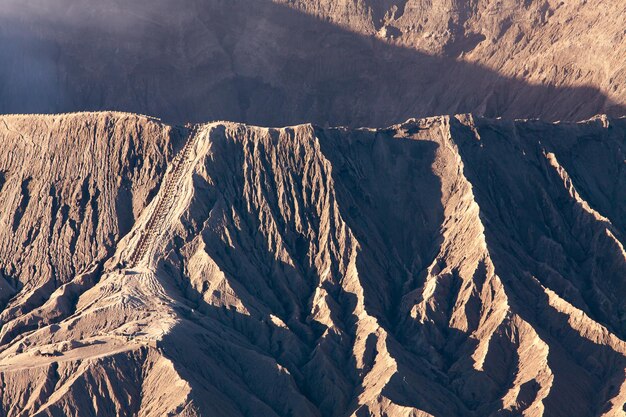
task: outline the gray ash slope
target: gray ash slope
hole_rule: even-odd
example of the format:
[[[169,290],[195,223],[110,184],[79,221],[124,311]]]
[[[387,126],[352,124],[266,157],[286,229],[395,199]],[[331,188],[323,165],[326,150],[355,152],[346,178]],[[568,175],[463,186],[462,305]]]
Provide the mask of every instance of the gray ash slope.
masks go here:
[[[465,115],[414,120],[384,129],[321,128],[311,125],[271,129],[217,121],[191,129],[166,126],[156,119],[120,113],[88,113],[56,116],[5,116],[0,119],[0,272],[1,276],[0,399],[3,416],[165,416],[623,416],[626,399],[626,119],[599,117],[578,124],[491,120]]]

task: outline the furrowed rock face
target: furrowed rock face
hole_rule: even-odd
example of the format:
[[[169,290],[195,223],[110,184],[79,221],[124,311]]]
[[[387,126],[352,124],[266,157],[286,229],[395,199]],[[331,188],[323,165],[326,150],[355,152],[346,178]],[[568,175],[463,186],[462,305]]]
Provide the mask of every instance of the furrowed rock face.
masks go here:
[[[16,146],[1,150],[3,220],[5,253],[0,259],[5,286],[17,294],[5,304],[0,353],[1,403],[5,415],[236,416],[621,416],[626,402],[625,250],[626,220],[625,120],[600,117],[581,123],[508,122],[465,115],[414,120],[384,129],[321,128],[309,125],[272,129],[217,122],[187,130],[172,128],[136,115],[87,114],[78,116],[6,118],[6,135]],[[51,213],[50,183],[60,190],[58,207],[69,206],[66,222]],[[53,158],[63,158],[80,180],[43,167]],[[70,220],[84,216],[73,248]],[[12,155],[19,148],[33,162],[16,165]],[[23,235],[41,219],[38,236],[24,243]],[[90,176],[100,191],[83,192],[83,179]],[[33,301],[31,281],[48,287]],[[122,189],[127,190],[127,205],[114,204]],[[55,264],[56,282],[42,265]],[[50,226],[46,216],[69,226]],[[30,202],[21,203],[26,188]]]
[[[0,283],[2,290],[0,297],[2,330],[0,336],[5,341],[10,338],[15,320],[34,328],[41,317],[28,315],[45,303],[56,289],[74,294],[94,279],[92,275],[102,268],[102,263],[112,254],[119,239],[128,233],[137,217],[155,193],[175,146],[182,141],[183,133],[145,117],[104,113],[41,117],[31,116],[5,116],[0,119],[0,138],[3,148],[0,158]],[[54,310],[66,310],[70,304],[54,305]]]

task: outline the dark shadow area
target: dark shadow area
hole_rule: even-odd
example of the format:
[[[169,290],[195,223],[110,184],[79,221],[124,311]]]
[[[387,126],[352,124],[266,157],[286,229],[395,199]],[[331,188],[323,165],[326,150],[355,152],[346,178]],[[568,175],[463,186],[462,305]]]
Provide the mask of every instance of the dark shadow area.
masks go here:
[[[556,126],[538,122],[520,123],[479,123],[477,128],[484,146],[492,149],[486,152],[474,141],[459,141],[461,154],[469,166],[468,177],[476,187],[476,196],[484,216],[490,219],[495,248],[509,246],[511,262],[518,261],[523,263],[526,270],[561,297],[618,336],[625,338],[623,295],[626,289],[622,280],[626,270],[619,260],[621,253],[618,242],[623,241],[621,223],[623,192],[620,186],[626,178],[619,168],[623,160],[622,146],[624,135],[620,121],[615,121],[612,130],[600,128],[599,122],[582,125],[566,125]],[[457,124],[454,128],[458,138],[474,135],[468,127]],[[562,175],[549,161],[546,153],[554,152],[554,163],[568,168]],[[571,195],[573,189],[584,191],[584,202],[588,207]],[[608,218],[598,217],[590,211],[600,207]],[[611,231],[615,238],[608,238],[607,230]],[[566,184],[560,174],[571,180]]]
[[[361,130],[347,132],[336,129],[325,130],[317,129],[316,134],[323,154],[331,163],[336,197],[341,217],[347,224],[359,243],[359,253],[357,265],[362,283],[366,291],[366,306],[391,329],[398,321],[399,300],[402,295],[421,285],[419,274],[434,261],[442,239],[440,227],[444,218],[441,196],[441,180],[431,171],[439,145],[435,140],[411,138],[411,126],[403,126],[403,129],[372,132]]]
[[[356,261],[359,283],[363,291],[365,309],[387,333],[386,346],[399,369],[382,393],[396,404],[421,410],[437,416],[467,415],[469,407],[458,395],[458,391],[446,376],[450,363],[437,370],[428,355],[417,348],[410,327],[401,311],[402,297],[423,284],[424,270],[434,261],[442,241],[441,228],[444,218],[441,180],[432,171],[439,145],[434,138],[418,137],[419,126],[405,125],[399,130],[372,131],[360,130],[346,132],[338,129],[316,130],[322,153],[331,162],[335,196],[339,213],[359,243]],[[344,415],[368,416],[367,408],[357,409],[356,397],[363,392],[363,380],[354,392],[354,402]],[[454,335],[450,331],[447,349],[457,354],[456,350],[468,335]],[[418,343],[434,346],[437,342],[423,332]],[[363,372],[369,372],[374,364],[375,354],[371,352],[372,364]],[[442,353],[446,347],[438,346]]]
[[[14,234],[16,233],[21,221],[23,216],[30,201],[31,193],[30,184],[33,178],[29,177],[22,180],[20,188],[21,188],[21,192],[18,205],[13,217],[12,230]],[[27,247],[27,244],[22,245]]]
[[[82,110],[122,110],[158,116],[169,122],[203,121],[224,119],[271,126],[311,122],[322,125],[381,126],[403,121],[410,117],[467,112],[488,116],[578,120],[603,112],[618,116],[626,113],[623,107],[610,102],[598,89],[591,87],[564,88],[545,85],[531,85],[522,80],[504,77],[490,69],[442,56],[432,56],[348,31],[290,8],[264,0],[192,0],[181,3],[168,0],[151,1],[143,0],[111,5],[111,0],[99,3],[62,0],[53,8],[35,11],[24,5],[0,16],[0,113],[52,113]],[[453,56],[481,41],[479,34],[448,52]]]
[[[2,192],[2,190],[6,182],[6,173],[2,171],[0,171],[0,192]]]
[[[478,327],[481,311],[470,311],[470,301],[465,305],[469,330],[464,332],[449,326],[462,282],[456,271],[438,277],[437,308],[425,323],[420,323],[401,310],[404,296],[423,286],[427,268],[432,264],[441,249],[444,219],[441,179],[433,172],[433,166],[444,162],[449,156],[437,160],[440,139],[419,133],[419,125],[405,124],[401,128],[375,132],[359,131],[343,133],[339,130],[316,130],[323,154],[332,162],[336,196],[341,215],[359,242],[359,255],[356,261],[366,309],[389,335],[386,341],[387,348],[399,369],[381,392],[397,405],[419,409],[436,416],[456,416],[489,415],[501,408],[501,399],[512,385],[516,355],[514,346],[502,336],[497,348],[489,352],[484,370],[475,370],[471,356],[479,342],[469,334]],[[477,286],[482,286],[486,273],[485,264],[480,264],[474,277]],[[368,416],[366,408],[356,415]]]
[[[591,214],[580,209],[553,168],[548,166],[544,153],[553,150],[549,142],[561,142],[563,155],[569,155],[564,141],[597,140],[609,134],[598,129],[594,132],[560,127],[559,131],[543,124],[515,126],[507,122],[477,125],[480,142],[460,139],[474,135],[469,128],[457,122],[452,127],[464,166],[464,174],[473,186],[474,197],[481,209],[481,218],[485,226],[485,239],[497,274],[504,286],[511,309],[534,328],[538,335],[549,347],[547,364],[554,376],[549,394],[543,400],[546,414],[564,417],[598,415],[601,407],[616,394],[611,388],[622,382],[626,357],[608,344],[596,343],[586,324],[578,324],[565,309],[565,303],[557,304],[547,296],[548,289],[584,313],[590,319],[605,326],[618,337],[624,337],[619,320],[623,289],[619,277],[623,276],[622,267],[603,260],[604,247],[596,242],[599,228],[606,227]],[[522,386],[517,399],[520,406],[532,400],[537,388],[529,384]],[[601,305],[598,288],[615,298]],[[561,249],[562,254],[541,244],[546,240]],[[540,141],[549,129],[553,129],[545,142]],[[616,309],[608,315],[601,307]],[[531,137],[536,128],[537,139]],[[576,323],[583,329],[577,331]]]

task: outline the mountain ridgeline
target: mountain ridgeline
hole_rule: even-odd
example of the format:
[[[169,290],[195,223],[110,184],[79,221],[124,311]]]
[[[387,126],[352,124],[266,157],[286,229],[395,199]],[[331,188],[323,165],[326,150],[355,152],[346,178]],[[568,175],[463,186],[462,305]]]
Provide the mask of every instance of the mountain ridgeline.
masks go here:
[[[324,128],[310,124],[268,129],[224,121],[177,128],[148,117],[122,113],[83,113],[64,115],[0,117],[0,271],[0,414],[8,416],[279,416],[344,417],[624,416],[626,391],[626,119],[601,116],[579,123],[550,123],[531,120],[505,121],[464,114],[411,120],[383,129]]]

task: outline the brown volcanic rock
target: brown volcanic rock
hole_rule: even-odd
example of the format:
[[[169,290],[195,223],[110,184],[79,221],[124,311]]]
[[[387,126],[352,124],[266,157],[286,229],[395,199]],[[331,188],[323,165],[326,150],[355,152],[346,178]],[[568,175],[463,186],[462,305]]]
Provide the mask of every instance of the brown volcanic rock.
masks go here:
[[[261,125],[283,126],[311,121],[323,125],[378,126],[401,122],[410,117],[470,112],[493,117],[537,117],[547,120],[581,120],[602,112],[616,116],[626,115],[626,36],[623,31],[626,12],[622,1],[590,0],[479,0],[470,2],[463,0],[361,0],[347,1],[325,0],[192,0],[183,5],[174,0],[92,1],[4,0],[0,13],[0,113],[32,113],[114,109],[157,115],[173,122],[225,119]]]
[[[4,310],[0,356],[0,397],[3,414],[10,416],[43,415],[206,416],[622,416],[626,401],[625,282],[626,186],[626,120],[600,117],[581,123],[508,122],[465,115],[414,120],[385,129],[326,129],[308,125],[271,129],[220,122],[199,126],[195,136],[140,116],[110,114],[4,117],[3,137],[14,145],[0,150],[0,168],[6,181],[0,195],[5,208],[1,287],[17,293]],[[66,222],[52,213],[51,185],[60,191],[58,207],[69,206]],[[82,213],[84,219],[73,240],[69,221]],[[125,183],[128,205],[114,204]],[[86,199],[82,177],[94,179]],[[89,202],[98,201],[97,219]]]

